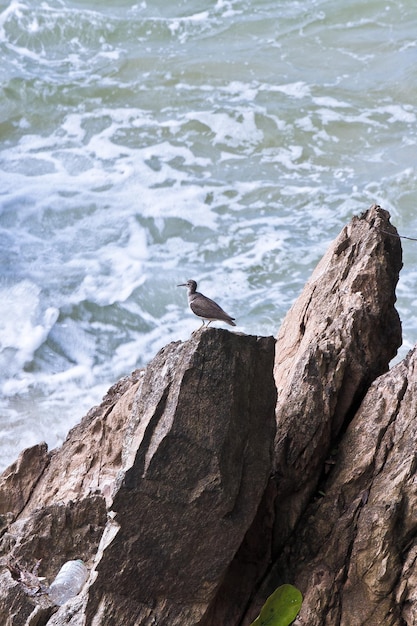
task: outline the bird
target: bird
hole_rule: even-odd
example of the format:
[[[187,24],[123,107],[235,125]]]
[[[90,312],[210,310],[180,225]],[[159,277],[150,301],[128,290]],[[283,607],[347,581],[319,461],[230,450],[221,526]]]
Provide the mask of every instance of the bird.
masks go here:
[[[213,321],[223,321],[232,326],[236,326],[235,319],[226,313],[216,302],[196,291],[197,287],[197,281],[189,279],[186,283],[177,285],[178,287],[183,286],[188,287],[188,300],[189,306],[192,312],[203,320],[202,326],[205,326],[205,321],[208,321],[207,326]]]

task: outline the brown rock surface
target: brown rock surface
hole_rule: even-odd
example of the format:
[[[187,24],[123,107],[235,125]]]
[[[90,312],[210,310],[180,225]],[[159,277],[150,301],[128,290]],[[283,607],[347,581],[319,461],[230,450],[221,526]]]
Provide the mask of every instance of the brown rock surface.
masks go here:
[[[274,367],[274,340],[210,329],[195,333],[187,343],[174,343],[161,350],[148,367],[118,382],[109,392],[101,406],[94,409],[71,431],[62,447],[49,453],[42,444],[24,452],[0,479],[0,565],[8,563],[11,570],[0,568],[0,622],[12,626],[137,626],[154,624],[190,626],[248,626],[268,594],[282,583],[295,583],[306,597],[296,624],[339,626],[399,626],[417,624],[416,432],[416,351],[389,372],[387,368],[401,341],[401,327],[395,308],[395,289],[401,264],[401,245],[385,211],[375,206],[358,218],[354,218],[331,246],[287,316],[278,335]],[[39,573],[51,580],[66,559],[82,557],[93,571],[82,593],[55,612],[45,596],[31,596],[16,577],[31,581],[30,571],[40,557]]]
[[[323,486],[323,495],[308,507],[294,536],[277,563],[282,575],[289,577],[304,590],[305,600],[297,624],[355,626],[401,626],[417,624],[417,478],[416,474],[417,460],[417,347],[404,360],[374,382],[342,439],[335,458],[336,464]]]
[[[42,443],[22,451],[17,460],[8,467],[0,477],[0,516],[12,511],[16,515],[22,511],[26,504],[37,482],[47,466],[49,462],[49,457],[46,444]]]
[[[147,369],[121,381],[110,390],[102,405],[93,410],[70,432],[63,446],[46,456],[44,447],[24,453],[16,468],[24,468],[24,479],[10,468],[4,473],[0,497],[8,524],[0,545],[3,563],[12,561],[13,569],[27,574],[38,559],[43,559],[38,572],[51,580],[64,561],[80,557],[96,569],[82,595],[67,603],[53,617],[50,604],[44,602],[40,615],[38,599],[25,595],[24,611],[8,618],[10,626],[28,623],[47,624],[102,624],[106,626],[153,623],[180,624],[197,623],[207,607],[255,515],[271,471],[275,418],[276,391],[272,373],[275,339],[239,335],[215,328],[195,333],[188,342],[171,344],[159,352]],[[18,606],[22,604],[21,589],[7,573],[0,588],[0,608],[19,595]],[[19,484],[25,485],[25,498],[18,499]],[[33,457],[32,468],[22,460]]]
[[[91,588],[86,613],[88,622],[99,613],[99,624],[110,626],[128,622],[134,610],[135,623],[197,624],[204,613],[255,515],[271,469],[274,424],[275,388],[271,371],[274,353],[274,339],[240,336],[220,329],[198,332],[185,344],[174,344],[163,350],[146,370],[140,395],[136,397],[133,413],[136,422],[130,436],[139,443],[133,447],[137,452],[125,467],[112,507],[117,514],[120,530],[101,558],[96,584]],[[129,597],[129,607],[123,607]],[[121,565],[115,569],[115,560]]]
[[[395,290],[401,266],[401,247],[396,231],[389,221],[389,214],[376,205],[363,215],[352,220],[331,245],[283,322],[277,338],[274,372],[278,394],[276,413],[277,425],[274,459],[275,472],[264,499],[264,513],[255,520],[256,534],[265,542],[257,541],[256,548],[259,557],[258,568],[230,567],[230,578],[224,581],[224,593],[218,595],[217,606],[212,609],[218,623],[226,623],[232,606],[237,606],[230,597],[239,597],[238,584],[248,589],[261,588],[251,602],[243,623],[247,624],[255,618],[267,596],[280,584],[293,581],[282,576],[278,568],[273,565],[295,528],[304,510],[315,494],[333,446],[337,445],[341,431],[352,418],[370,384],[379,375],[386,371],[401,342],[401,324],[395,308]],[[236,559],[246,561],[247,546],[243,545]],[[235,610],[233,624],[243,617]],[[248,581],[242,572],[252,578]]]
[[[395,289],[402,264],[400,240],[396,236],[396,231],[389,222],[389,213],[374,205],[370,210],[360,217],[353,219],[332,244],[318,265],[303,291],[287,315],[278,333],[274,374],[278,392],[275,461],[277,488],[277,523],[274,540],[276,546],[283,544],[316,487],[327,456],[341,429],[350,420],[372,381],[387,370],[401,343],[401,325],[395,306]]]

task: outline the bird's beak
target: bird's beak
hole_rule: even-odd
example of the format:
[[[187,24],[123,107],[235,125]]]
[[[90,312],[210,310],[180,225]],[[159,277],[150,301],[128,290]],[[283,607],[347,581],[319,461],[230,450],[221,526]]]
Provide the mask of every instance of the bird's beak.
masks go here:
[[[179,286],[187,286],[187,284],[178,284],[180,285],[176,285]]]

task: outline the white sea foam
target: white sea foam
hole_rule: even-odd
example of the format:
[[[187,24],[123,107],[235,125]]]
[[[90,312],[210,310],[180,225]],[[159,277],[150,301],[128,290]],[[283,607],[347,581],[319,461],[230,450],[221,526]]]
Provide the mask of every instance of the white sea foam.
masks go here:
[[[7,39],[5,31],[5,25],[10,18],[14,16],[18,18],[22,17],[22,12],[27,6],[21,2],[17,0],[11,0],[9,4],[0,14],[0,38],[2,42]]]
[[[412,124],[416,122],[417,117],[415,107],[408,106],[394,105],[388,105],[383,107],[378,107],[377,111],[380,113],[387,113],[391,116],[388,121],[392,123],[395,122],[404,122],[408,124]]]
[[[83,266],[84,277],[81,283],[71,296],[71,300],[75,303],[86,300],[105,306],[125,301],[139,285],[143,284],[145,279],[143,263],[147,256],[147,247],[145,233],[134,220],[130,220],[128,234],[129,238],[125,245],[121,246],[119,241],[105,246],[100,253],[89,258],[84,254],[77,259],[69,262],[70,267],[79,266],[79,274]]]
[[[336,98],[328,96],[324,96],[318,97],[317,96],[312,98],[312,101],[317,105],[322,107],[335,108],[346,108],[350,109],[352,107],[349,103],[335,99]]]
[[[1,370],[4,376],[12,376],[18,374],[26,364],[32,360],[35,352],[45,340],[57,320],[59,312],[55,307],[48,307],[42,311],[40,299],[41,289],[29,280],[25,280],[13,285],[0,288],[0,348]],[[3,388],[3,392],[7,394],[7,390]]]
[[[271,85],[263,85],[262,89],[272,92],[279,92],[283,93],[288,96],[298,99],[307,98],[310,94],[310,86],[302,81],[298,81],[292,83],[277,85],[269,86]]]
[[[187,114],[185,117],[191,120],[196,120],[207,126],[214,135],[213,143],[218,144],[222,144],[232,148],[242,147],[245,148],[254,146],[263,140],[263,132],[257,127],[255,119],[254,112],[250,111],[236,115],[206,111],[207,112],[195,112]]]

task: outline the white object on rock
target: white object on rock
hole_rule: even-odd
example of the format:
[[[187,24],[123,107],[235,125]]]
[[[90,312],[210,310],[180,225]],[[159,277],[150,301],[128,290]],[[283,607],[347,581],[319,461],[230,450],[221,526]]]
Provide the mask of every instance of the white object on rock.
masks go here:
[[[88,570],[81,559],[75,560],[67,561],[61,568],[49,588],[48,594],[52,601],[57,605],[62,605],[70,599],[79,593],[87,579],[88,575]]]

